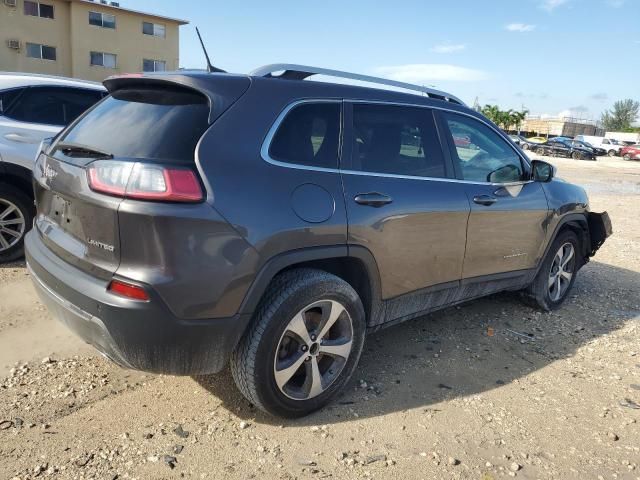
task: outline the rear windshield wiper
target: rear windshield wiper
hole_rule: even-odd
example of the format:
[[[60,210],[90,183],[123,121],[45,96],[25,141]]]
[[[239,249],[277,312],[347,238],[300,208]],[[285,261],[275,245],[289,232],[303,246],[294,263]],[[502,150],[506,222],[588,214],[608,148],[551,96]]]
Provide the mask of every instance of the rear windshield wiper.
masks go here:
[[[69,142],[61,142],[56,145],[56,149],[62,151],[67,156],[72,157],[91,158],[110,159],[114,158],[113,154],[88,146]]]

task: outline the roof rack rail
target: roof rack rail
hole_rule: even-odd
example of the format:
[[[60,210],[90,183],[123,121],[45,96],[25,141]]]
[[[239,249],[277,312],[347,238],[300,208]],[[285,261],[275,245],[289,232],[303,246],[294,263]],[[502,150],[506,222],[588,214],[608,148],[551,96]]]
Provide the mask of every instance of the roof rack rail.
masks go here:
[[[297,80],[303,80],[314,75],[322,75],[339,78],[344,78],[359,81],[396,87],[419,92],[426,94],[430,97],[439,99],[462,105],[466,104],[458,98],[446,92],[431,88],[398,81],[388,79],[336,70],[293,64],[272,64],[260,67],[250,72],[251,76]],[[284,72],[279,75],[272,75],[276,72]]]

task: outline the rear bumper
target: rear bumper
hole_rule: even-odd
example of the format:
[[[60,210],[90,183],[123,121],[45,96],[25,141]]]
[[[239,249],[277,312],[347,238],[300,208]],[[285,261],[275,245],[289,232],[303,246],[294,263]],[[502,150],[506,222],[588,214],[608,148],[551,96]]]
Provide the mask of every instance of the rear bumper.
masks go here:
[[[33,230],[25,238],[25,249],[28,266],[35,288],[52,315],[80,337],[116,363],[124,367],[157,373],[184,375],[214,373],[222,370],[250,320],[251,314],[241,314],[231,317],[206,320],[183,320],[175,317],[156,293],[150,290],[150,302],[141,302],[118,297],[106,291],[107,282],[96,278],[66,263],[49,251],[39,238],[39,233]]]

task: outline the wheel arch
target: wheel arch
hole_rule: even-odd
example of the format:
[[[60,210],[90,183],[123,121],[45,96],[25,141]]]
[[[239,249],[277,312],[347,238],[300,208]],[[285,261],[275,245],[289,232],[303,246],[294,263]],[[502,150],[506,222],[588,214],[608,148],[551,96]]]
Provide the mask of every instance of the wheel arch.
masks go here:
[[[6,183],[18,189],[31,199],[34,198],[32,182],[31,184],[32,175],[31,171],[23,167],[9,163],[4,162],[0,162],[0,183]]]
[[[539,270],[551,247],[556,238],[564,231],[571,231],[575,233],[580,243],[580,247],[582,262],[581,266],[587,262],[589,257],[590,238],[588,222],[586,214],[578,213],[568,214],[559,221],[555,228],[553,235],[550,236],[543,254],[540,259],[536,271],[536,275]]]
[[[239,313],[253,313],[273,279],[283,272],[296,268],[312,268],[328,272],[337,276],[351,285],[361,298],[364,307],[368,325],[375,325],[383,314],[383,304],[381,300],[380,278],[376,262],[370,251],[364,247],[356,246],[338,245],[300,249],[282,253],[265,262],[248,291],[239,309]]]

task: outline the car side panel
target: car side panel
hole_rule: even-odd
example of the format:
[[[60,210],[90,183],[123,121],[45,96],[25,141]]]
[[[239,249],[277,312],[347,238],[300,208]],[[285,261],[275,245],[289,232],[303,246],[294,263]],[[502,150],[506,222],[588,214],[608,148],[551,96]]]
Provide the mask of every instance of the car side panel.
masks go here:
[[[307,82],[272,82],[258,80],[234,106],[223,114],[202,139],[198,152],[200,168],[210,185],[213,206],[258,253],[257,272],[270,259],[284,252],[311,247],[347,245],[347,223],[341,179],[338,172],[269,163],[261,157],[261,148],[264,140],[279,114],[294,101],[305,97],[306,88],[297,84]],[[294,190],[309,185],[296,192],[295,205],[305,204],[305,195],[309,195],[307,204],[312,206],[316,193],[325,190],[331,212],[327,220],[315,222],[303,220],[294,209]],[[244,283],[237,288],[249,289]]]
[[[4,116],[0,116],[0,156],[4,162],[15,164],[20,166],[29,170],[33,169],[37,152],[38,146],[43,139],[49,137],[56,135],[62,127],[21,122],[13,120]]]
[[[493,196],[498,199],[495,204],[489,206],[479,205],[471,202],[472,208],[467,231],[467,245],[462,278],[470,278],[506,272],[524,270],[535,267],[539,260],[539,247],[544,243],[548,227],[549,214],[547,201],[541,184],[537,182],[527,182],[522,184],[500,186],[488,184],[466,184],[467,194],[470,200],[479,195]]]
[[[572,217],[578,220],[583,220],[586,226],[588,209],[588,199],[586,193],[583,188],[566,182],[558,178],[554,178],[551,182],[541,184],[546,196],[549,207],[549,216],[545,240],[540,246],[539,257],[543,257],[547,247],[552,241],[558,230],[558,226],[563,222],[567,220],[567,217]]]

